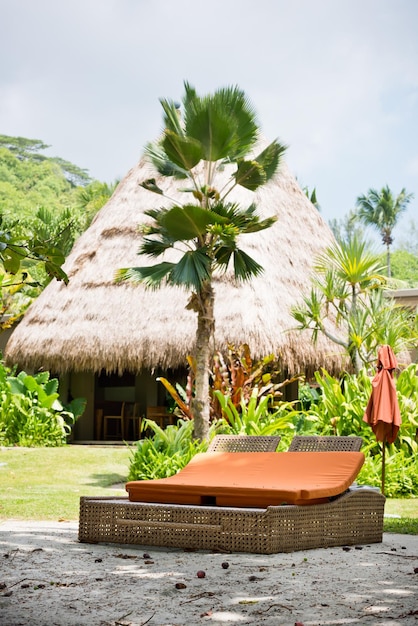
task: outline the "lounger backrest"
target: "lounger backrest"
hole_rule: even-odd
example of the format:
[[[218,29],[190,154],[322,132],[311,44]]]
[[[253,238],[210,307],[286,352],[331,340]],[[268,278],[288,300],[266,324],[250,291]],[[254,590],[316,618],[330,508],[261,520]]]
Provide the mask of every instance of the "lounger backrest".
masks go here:
[[[353,436],[294,436],[288,450],[290,452],[302,451],[307,452],[334,451],[360,451],[363,442],[361,437]]]
[[[216,435],[212,440],[209,445],[207,452],[275,452],[280,441],[280,436],[263,436],[241,435]]]

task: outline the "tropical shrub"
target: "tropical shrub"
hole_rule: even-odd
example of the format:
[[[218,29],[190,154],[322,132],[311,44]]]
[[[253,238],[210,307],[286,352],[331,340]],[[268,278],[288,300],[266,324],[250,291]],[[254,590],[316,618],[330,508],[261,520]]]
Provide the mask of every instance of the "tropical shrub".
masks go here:
[[[235,408],[237,413],[246,413],[249,402],[254,407],[268,395],[268,409],[273,408],[281,404],[282,390],[285,386],[297,380],[301,380],[301,376],[296,376],[289,379],[283,380],[277,358],[272,354],[255,361],[251,356],[249,346],[244,343],[237,348],[231,344],[227,346],[226,353],[217,352],[212,356],[210,378],[210,421],[213,423],[229,417],[224,410],[225,406],[231,405],[231,411]],[[163,384],[174,401],[176,414],[189,419],[193,419],[191,408],[192,399],[195,392],[194,385],[195,381],[196,361],[193,357],[187,356],[188,370],[187,383],[185,389],[179,384],[172,385],[167,379],[161,377],[157,379]],[[225,397],[226,401],[220,399],[219,392]],[[254,402],[254,393],[256,398]]]
[[[382,471],[382,444],[377,442],[371,427],[362,419],[372,390],[371,379],[363,368],[358,375],[347,375],[341,380],[333,377],[324,370],[316,373],[315,377],[319,393],[317,399],[310,403],[309,409],[303,411],[295,424],[295,429],[298,434],[332,435],[344,436],[355,435],[362,437],[366,461],[358,479],[358,483],[380,486]],[[411,364],[395,379],[402,422],[396,442],[387,447],[385,467],[385,494],[391,497],[404,497],[418,494],[418,465],[416,460],[418,453],[418,364]]]
[[[193,420],[179,419],[176,425],[169,425],[164,430],[151,420],[143,420],[142,430],[152,430],[152,435],[138,441],[136,449],[132,454],[128,478],[129,480],[150,479],[167,477],[176,473],[186,465],[196,453],[207,451],[207,442],[201,442],[193,438]],[[273,410],[269,409],[270,395],[263,396],[259,402],[258,390],[254,389],[248,404],[242,397],[240,412],[230,398],[218,390],[214,392],[219,400],[224,417],[212,423],[209,433],[209,439],[218,434],[231,434],[264,435],[282,434],[286,429],[290,434],[293,430],[292,418],[297,414],[290,402],[283,402]]]
[[[386,497],[394,498],[398,498],[415,496],[418,497],[418,463],[414,456],[407,456],[403,450],[398,450],[392,445],[387,448],[385,459],[385,484],[384,491]],[[367,456],[363,467],[356,481],[359,485],[367,485],[381,488],[382,478],[382,458],[381,454],[376,454]]]
[[[343,349],[346,355],[350,359],[352,371],[359,373],[362,367],[367,367],[374,361],[378,346],[384,344],[390,345],[396,354],[417,346],[417,314],[397,305],[393,299],[386,297],[387,278],[383,274],[384,269],[381,265],[378,255],[368,249],[368,243],[355,234],[347,240],[335,243],[316,259],[310,293],[303,296],[303,302],[292,308],[292,314],[298,324],[297,328],[301,330],[309,329],[312,334],[312,340],[315,344],[319,336],[323,335]]]
[[[135,480],[163,478],[173,475],[185,466],[197,453],[206,451],[208,442],[200,442],[193,438],[193,421],[179,419],[177,424],[169,425],[164,430],[151,420],[143,420],[142,430],[152,430],[153,436],[138,440],[136,450],[132,451],[128,480]]]
[[[238,408],[230,397],[225,395],[217,389],[214,394],[218,401],[221,408],[223,417],[216,422],[216,432],[227,434],[252,435],[260,435],[264,436],[281,434],[285,430],[294,430],[293,419],[299,414],[293,407],[293,402],[279,402],[275,404],[273,409],[270,408],[273,396],[269,394],[261,396],[260,399],[258,388],[255,386],[248,401],[242,396]]]
[[[316,434],[346,436],[355,434],[362,437],[365,445],[373,453],[378,452],[380,446],[376,442],[374,434],[369,425],[362,420],[371,392],[371,379],[367,374],[367,369],[362,369],[358,375],[352,374],[346,374],[342,380],[333,377],[325,370],[315,373],[315,378],[318,385],[319,394],[317,400],[311,403],[309,409],[305,411],[305,427],[300,434]],[[418,453],[417,431],[418,427],[418,406],[416,400],[418,396],[418,364],[411,364],[395,379],[398,399],[402,420],[402,424],[395,445],[396,449],[404,449],[407,455]]]
[[[70,403],[64,406],[59,400],[58,387],[58,380],[50,377],[49,372],[44,372],[31,376],[22,371],[18,374],[0,362],[0,445],[11,446],[16,445],[29,447],[42,446],[59,446],[65,444],[73,426],[77,418],[83,413],[85,405],[85,399],[75,399]]]

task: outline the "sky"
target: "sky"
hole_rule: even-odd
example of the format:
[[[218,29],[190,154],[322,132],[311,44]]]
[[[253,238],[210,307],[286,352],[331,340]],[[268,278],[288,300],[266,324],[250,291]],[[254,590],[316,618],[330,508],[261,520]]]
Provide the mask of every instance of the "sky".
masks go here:
[[[45,155],[61,157],[88,171],[92,177],[109,183],[124,177],[140,158],[146,143],[157,138],[162,129],[161,97],[182,101],[184,80],[193,85],[201,96],[221,87],[239,85],[254,106],[262,132],[269,140],[278,139],[288,146],[285,160],[301,186],[316,190],[324,219],[343,219],[355,205],[357,196],[388,185],[396,196],[404,188],[416,196],[394,232],[396,243],[409,235],[412,220],[418,225],[418,8],[417,0],[215,0],[70,0],[0,0],[0,134],[41,140],[50,146]]]

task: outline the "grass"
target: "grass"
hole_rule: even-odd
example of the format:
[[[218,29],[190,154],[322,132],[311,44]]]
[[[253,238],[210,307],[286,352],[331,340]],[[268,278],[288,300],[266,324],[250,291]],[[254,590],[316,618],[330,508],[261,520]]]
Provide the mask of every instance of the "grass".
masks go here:
[[[70,445],[59,448],[0,448],[0,519],[45,520],[78,520],[80,496],[122,496],[127,494],[123,484],[126,480],[130,462],[130,449],[125,446],[85,446]],[[418,534],[418,499],[387,499],[384,514],[397,517],[385,517],[384,526],[385,532]]]
[[[123,484],[128,473],[130,452],[126,446],[115,447],[81,446],[68,445],[56,448],[0,448],[0,519],[45,520],[77,520],[79,512],[79,499],[81,495],[94,496],[126,495]]]

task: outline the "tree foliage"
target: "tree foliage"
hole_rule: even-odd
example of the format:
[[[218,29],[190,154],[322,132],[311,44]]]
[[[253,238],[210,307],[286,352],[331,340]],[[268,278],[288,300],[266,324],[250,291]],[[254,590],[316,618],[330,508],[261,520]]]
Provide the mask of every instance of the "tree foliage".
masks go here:
[[[27,307],[52,278],[68,281],[62,266],[76,239],[87,228],[95,214],[111,196],[116,186],[91,180],[86,171],[73,164],[58,157],[48,157],[41,153],[49,147],[40,140],[0,135],[0,319],[0,330],[11,326],[24,312]]]
[[[371,189],[364,195],[358,197],[356,203],[358,210],[357,217],[367,226],[371,226],[377,229],[387,250],[387,268],[388,276],[391,277],[391,267],[390,250],[393,243],[393,231],[400,217],[406,210],[409,203],[413,199],[413,194],[406,192],[405,188],[395,197],[389,187],[385,186],[381,190]]]
[[[391,254],[391,269],[392,279],[396,280],[399,288],[418,288],[418,255],[403,249],[396,249]]]
[[[354,371],[359,372],[362,366],[367,365],[375,359],[378,345],[389,344],[396,353],[417,344],[416,323],[416,315],[398,306],[389,298],[385,298],[386,277],[383,276],[379,256],[369,251],[365,243],[355,236],[350,240],[332,245],[317,259],[315,266],[316,273],[313,279],[311,292],[305,295],[301,304],[293,308],[292,313],[298,324],[299,329],[311,329],[313,342],[317,341],[319,334],[323,334],[336,344],[342,347],[350,359]]]

